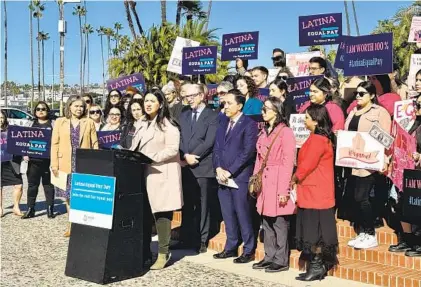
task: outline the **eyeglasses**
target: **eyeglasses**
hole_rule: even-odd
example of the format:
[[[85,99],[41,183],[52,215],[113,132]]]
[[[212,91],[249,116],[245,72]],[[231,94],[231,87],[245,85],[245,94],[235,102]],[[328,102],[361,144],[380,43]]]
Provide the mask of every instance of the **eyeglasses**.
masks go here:
[[[37,112],[42,111],[47,111],[47,109],[45,108],[36,108],[36,110]]]
[[[354,92],[354,96],[357,98],[363,98],[366,93],[367,95],[367,92]]]
[[[113,116],[119,116],[117,117],[121,116],[121,114],[111,113],[108,115]]]
[[[89,100],[85,100],[86,105],[87,104],[91,104],[91,100],[87,99]]]
[[[195,93],[197,94],[185,95],[184,98],[189,99],[189,98],[193,98],[201,94],[202,93]]]
[[[119,98],[121,97],[117,94],[114,94],[110,95],[110,98]]]
[[[315,71],[321,69],[320,67],[309,67],[310,72],[311,71]]]
[[[92,110],[88,112],[90,113],[88,114],[92,115],[97,114],[101,114],[101,110]]]

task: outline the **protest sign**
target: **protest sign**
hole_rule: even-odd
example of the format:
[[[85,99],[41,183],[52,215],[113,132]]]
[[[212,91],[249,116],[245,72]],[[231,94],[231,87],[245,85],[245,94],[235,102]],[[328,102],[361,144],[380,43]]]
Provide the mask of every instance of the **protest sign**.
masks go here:
[[[315,52],[310,52],[294,53],[286,54],[286,64],[289,68],[294,77],[307,76],[309,76],[309,60],[314,57],[320,57],[321,54],[320,51],[313,51]]]
[[[404,172],[404,181],[403,190],[402,207],[403,215],[405,219],[405,222],[415,223],[419,223],[421,219],[421,170],[410,170],[406,169]]]
[[[221,61],[229,61],[234,60],[237,58],[245,59],[249,60],[254,59],[258,59],[258,47],[259,31],[253,32],[244,32],[238,33],[224,34],[222,38],[222,46]]]
[[[351,38],[351,36],[347,36],[343,35],[341,36],[341,40],[339,44],[337,49],[337,53],[335,58],[334,67],[338,69],[344,69],[344,55],[346,47],[346,42],[348,38]]]
[[[395,121],[393,121],[392,126],[392,135],[395,139],[392,145],[391,153],[392,155],[391,165],[389,168],[389,172],[388,176],[392,181],[397,188],[401,191],[403,190],[403,174],[405,169],[415,169],[415,164],[412,155],[416,150],[416,139],[412,136],[405,130]]]
[[[7,153],[7,132],[1,132],[0,144],[1,152],[0,156],[1,158],[1,162],[4,162],[12,160],[12,154]]]
[[[9,126],[7,136],[7,152],[10,154],[17,155],[28,156],[36,158],[50,158],[50,154],[51,138],[52,131],[48,129],[43,129],[31,127]]]
[[[421,42],[421,17],[417,16],[413,16],[412,19],[411,25],[409,33],[408,42],[412,43]]]
[[[217,55],[217,46],[200,46],[198,47],[187,47],[183,48],[182,55],[182,74],[185,75],[212,74],[216,73]]]
[[[182,74],[182,51],[184,47],[198,47],[200,44],[200,42],[195,41],[177,36],[171,55],[169,62],[168,61],[167,71],[179,74]]]
[[[267,98],[268,96],[269,98],[269,89],[267,88],[259,88],[258,90],[258,94],[257,98],[261,101],[264,102]]]
[[[71,180],[70,205],[69,222],[109,229],[112,228],[114,205],[116,177],[94,175],[77,173],[73,173]]]
[[[279,70],[280,72],[281,68],[271,68],[267,70],[269,71],[269,74],[268,75],[267,82],[270,83],[274,81],[279,73]]]
[[[327,14],[323,14],[304,16],[299,16],[299,46],[326,45],[335,44],[339,42],[342,35],[342,13],[331,13]]]
[[[384,167],[384,146],[374,139],[366,132],[342,131],[338,131],[337,140],[336,157],[336,161],[335,165],[345,167],[374,170],[381,171]]]
[[[287,82],[289,93],[288,97],[292,97],[296,106],[296,110],[298,111],[303,104],[309,100],[309,89],[312,82],[316,79],[321,77],[323,76],[309,76],[305,77],[301,77],[289,78],[288,77]]]
[[[344,67],[344,76],[353,76],[368,75],[387,74],[393,72],[393,33],[385,33],[383,34],[378,34],[355,37],[348,37],[345,42]]]
[[[408,85],[409,91],[417,95],[415,84],[416,80],[416,74],[420,69],[421,71],[421,54],[413,54],[411,55],[410,64],[410,68],[408,78]]]
[[[395,102],[394,109],[394,121],[395,121],[404,129],[408,131],[411,127],[412,120],[415,119],[415,111],[412,100],[405,100],[403,101]]]
[[[218,84],[208,84],[207,87],[208,88],[207,101],[208,105],[210,105],[215,109],[217,109],[219,106],[219,95],[217,94],[217,90]]]
[[[305,127],[305,114],[291,114],[289,122],[290,126],[290,127],[293,131],[295,138],[296,142],[296,146],[297,148],[301,148],[310,135],[310,131]]]
[[[130,86],[131,86],[137,89],[141,92],[143,92],[146,90],[145,81],[143,75],[140,73],[136,73],[134,74],[120,77],[116,79],[111,79],[107,81],[107,87],[108,91],[115,89],[119,90],[122,94],[125,94],[126,88]]]
[[[97,134],[98,139],[99,147],[103,149],[110,149],[112,146],[120,143],[121,133],[122,132],[117,130],[115,131],[98,131]]]

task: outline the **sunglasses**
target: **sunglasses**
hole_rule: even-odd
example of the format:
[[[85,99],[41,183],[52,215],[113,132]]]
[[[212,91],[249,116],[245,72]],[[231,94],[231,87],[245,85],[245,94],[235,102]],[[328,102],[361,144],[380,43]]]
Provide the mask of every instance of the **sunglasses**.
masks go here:
[[[108,115],[113,116],[118,116],[118,117],[122,115],[120,114],[118,114],[112,113]]]
[[[271,57],[272,61],[278,61],[284,58],[281,56],[277,56],[275,57]]]
[[[283,81],[287,81],[288,80],[288,76],[284,76],[286,75],[282,76],[277,76],[278,79],[282,79]]]
[[[354,96],[357,98],[363,98],[364,96],[365,95],[369,93],[365,92],[354,92]]]
[[[93,115],[96,114],[101,114],[101,111],[99,110],[92,110],[88,112],[90,113],[89,114]]]
[[[37,112],[42,111],[47,111],[47,109],[45,108],[36,108],[36,110]]]
[[[119,98],[121,97],[117,94],[114,94],[110,95],[110,98]]]
[[[87,104],[91,104],[91,100],[87,99],[89,100],[85,100],[86,105]]]

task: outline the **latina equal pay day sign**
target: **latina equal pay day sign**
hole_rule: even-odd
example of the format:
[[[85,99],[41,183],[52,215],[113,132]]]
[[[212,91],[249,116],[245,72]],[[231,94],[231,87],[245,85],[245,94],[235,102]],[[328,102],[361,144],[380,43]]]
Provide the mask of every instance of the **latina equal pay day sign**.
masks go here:
[[[229,61],[234,60],[238,58],[250,60],[253,59],[258,59],[258,47],[259,31],[253,32],[245,32],[228,34],[224,34],[222,40],[222,46],[221,61]]]
[[[48,129],[44,129],[31,127],[9,126],[7,136],[7,153],[11,154],[16,155],[28,156],[36,158],[50,158],[51,135],[52,131]]]
[[[322,45],[326,45],[338,43],[340,41],[342,34],[342,13],[331,13],[327,14],[323,14],[304,16],[299,16],[299,45],[301,46]]]
[[[107,87],[108,91],[110,91],[114,89],[118,90],[124,94],[126,90],[127,87],[131,86],[137,89],[141,92],[145,92],[145,81],[143,75],[140,73],[137,73],[126,76],[123,76],[116,79],[111,79],[107,81]]]
[[[185,75],[210,74],[216,74],[217,54],[217,46],[201,46],[199,47],[187,47],[183,48],[182,55],[182,74]]]

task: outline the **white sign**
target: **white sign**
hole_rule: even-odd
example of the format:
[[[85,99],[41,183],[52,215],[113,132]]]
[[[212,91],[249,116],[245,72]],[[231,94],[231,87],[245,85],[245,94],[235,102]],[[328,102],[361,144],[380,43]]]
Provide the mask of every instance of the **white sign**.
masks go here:
[[[394,110],[394,120],[404,129],[408,131],[411,127],[412,126],[412,122],[415,118],[415,110],[413,104],[413,100],[409,99],[411,100],[407,100],[396,102],[395,101]]]
[[[287,65],[294,76],[295,77],[305,76],[309,76],[309,60],[313,57],[320,57],[321,55],[320,51],[313,51],[315,52],[310,52],[296,53],[286,54],[286,65]]]
[[[413,54],[411,55],[410,64],[410,68],[408,78],[408,83],[409,91],[416,91],[415,88],[416,74],[420,69],[421,71],[421,54]]]
[[[421,42],[421,17],[415,17],[415,15],[412,19],[412,21],[408,39],[408,42],[412,43]]]
[[[169,62],[168,61],[167,71],[172,72],[179,74],[182,74],[182,51],[184,47],[198,47],[200,44],[200,42],[195,41],[188,39],[180,37],[177,37],[175,42]]]
[[[338,166],[381,171],[384,167],[384,146],[376,140],[370,136],[368,132],[342,131],[338,131],[337,139],[336,160],[335,165]]]
[[[270,83],[274,81],[278,74],[281,69],[282,68],[272,68],[268,69],[269,73],[268,75],[267,82]]]
[[[291,114],[289,123],[291,128],[293,131],[296,141],[296,146],[297,148],[301,148],[310,135],[310,131],[306,128],[304,123],[305,119],[305,114]]]

